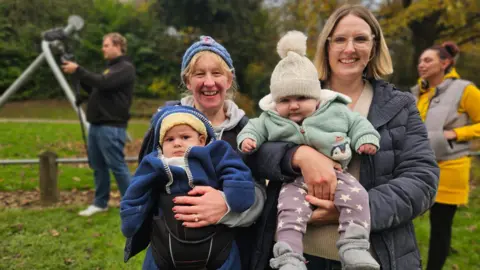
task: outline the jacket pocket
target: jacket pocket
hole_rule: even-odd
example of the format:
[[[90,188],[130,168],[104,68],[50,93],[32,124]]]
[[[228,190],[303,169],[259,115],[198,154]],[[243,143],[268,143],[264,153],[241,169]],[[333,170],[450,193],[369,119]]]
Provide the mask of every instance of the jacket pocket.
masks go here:
[[[443,130],[441,131],[429,131],[428,134],[430,145],[435,154],[437,160],[442,157],[444,157],[450,153],[453,149],[444,136]]]
[[[420,259],[418,257],[418,251],[413,251],[409,253],[408,253],[401,257],[397,259],[396,265],[396,269],[400,270],[404,269],[419,270],[423,269],[421,267]]]
[[[428,133],[431,147],[435,154],[437,160],[446,160],[461,157],[469,154],[469,142],[460,142],[452,140],[447,140],[444,136],[443,131],[432,131]]]

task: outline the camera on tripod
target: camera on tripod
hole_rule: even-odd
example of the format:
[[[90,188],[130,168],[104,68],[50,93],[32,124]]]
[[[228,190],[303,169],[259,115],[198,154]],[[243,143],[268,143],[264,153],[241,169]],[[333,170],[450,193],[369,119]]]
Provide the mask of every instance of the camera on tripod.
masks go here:
[[[75,61],[75,55],[72,53],[66,53],[66,52],[62,54],[60,58],[62,63],[66,61]]]
[[[44,31],[42,35],[43,40],[49,42],[50,47],[57,53],[61,53],[60,62],[69,61],[74,61],[75,59],[74,55],[68,52],[68,48],[67,44],[70,40],[71,35],[74,34],[83,28],[84,22],[82,18],[75,15],[71,15],[68,20],[68,26],[64,28],[54,28]]]

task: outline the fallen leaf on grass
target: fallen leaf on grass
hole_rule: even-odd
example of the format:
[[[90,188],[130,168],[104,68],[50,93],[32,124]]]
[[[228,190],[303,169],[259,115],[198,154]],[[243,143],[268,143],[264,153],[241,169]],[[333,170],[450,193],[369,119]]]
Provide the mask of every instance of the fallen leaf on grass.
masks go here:
[[[120,193],[115,191],[111,191],[113,192],[110,192],[110,197],[113,198],[120,198]]]
[[[103,236],[102,235],[101,233],[93,233],[92,236],[96,238],[99,237]]]
[[[476,230],[477,228],[477,226],[475,225],[470,225],[472,226],[468,226],[467,229],[468,231],[472,232]]]
[[[67,142],[65,145],[66,148],[70,150],[74,150],[74,147],[72,143],[71,142]]]
[[[29,204],[33,201],[26,199],[22,199],[22,201],[20,203],[21,206],[24,206]]]
[[[72,180],[77,182],[81,181],[81,178],[80,178],[76,176],[72,177]]]
[[[50,234],[55,237],[59,236],[60,234],[57,230],[53,229],[51,231],[50,229]]]
[[[64,261],[65,265],[69,265],[73,263],[75,261],[73,259],[69,258],[64,258]]]
[[[42,208],[41,204],[39,204],[40,197],[40,193],[38,190],[32,191],[26,191],[19,190],[8,192],[0,191],[0,209],[7,208]],[[86,204],[90,202],[94,196],[94,190],[87,189],[87,190],[60,191],[60,196],[59,201],[55,206],[74,205],[82,205]],[[119,202],[121,198],[112,198],[111,202]],[[72,213],[77,211],[76,207],[74,210],[66,210]]]
[[[18,223],[20,224],[17,224],[10,226],[12,229],[14,233],[21,232],[19,231],[23,230],[24,225],[22,223]]]
[[[453,264],[452,266],[452,270],[459,270],[460,269],[458,265],[457,264]]]

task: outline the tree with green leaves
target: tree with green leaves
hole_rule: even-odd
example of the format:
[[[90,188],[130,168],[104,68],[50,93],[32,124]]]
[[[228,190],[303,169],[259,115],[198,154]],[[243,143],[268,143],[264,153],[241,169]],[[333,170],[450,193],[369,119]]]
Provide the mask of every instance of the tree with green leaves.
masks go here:
[[[400,67],[406,72],[403,73],[411,75],[400,79],[411,84],[415,82],[416,74],[416,67],[420,54],[427,48],[435,44],[440,44],[445,41],[450,40],[458,44],[463,53],[469,55],[468,58],[464,57],[459,63],[462,74],[471,76],[474,80],[472,70],[468,68],[462,69],[463,65],[469,66],[469,58],[473,58],[480,59],[480,47],[478,43],[480,40],[480,2],[477,0],[420,0],[416,1],[408,0],[391,0],[382,2],[378,13],[378,17],[385,35],[389,43],[396,43],[402,46],[409,46],[412,48],[404,51],[408,54],[402,53],[398,55],[399,59],[408,60],[408,65]],[[405,71],[409,69],[412,71]]]
[[[236,70],[237,80],[240,86],[240,91],[257,101],[268,91],[269,76],[277,60],[275,52],[275,45],[278,38],[277,29],[277,22],[272,21],[266,9],[262,5],[264,0],[233,0],[229,1],[213,0],[179,0],[175,1],[158,0],[154,7],[163,24],[174,26],[183,35],[185,43],[182,49],[186,50],[190,44],[197,40],[200,35],[209,35],[226,47],[232,56]]]
[[[478,43],[480,39],[480,12],[478,0],[463,0],[459,1],[449,0],[384,0],[380,1],[368,0],[329,0],[323,1],[301,0],[285,0],[283,5],[277,6],[275,15],[282,20],[280,31],[295,29],[302,31],[308,35],[308,55],[312,58],[315,52],[317,38],[328,16],[339,6],[347,3],[352,4],[361,4],[370,8],[380,22],[392,56],[395,71],[390,80],[405,89],[415,83],[417,76],[417,60],[422,51],[435,44],[440,44],[444,41],[451,40],[455,42],[460,46],[463,55],[458,65],[461,75],[480,83],[476,75],[479,69],[477,64],[480,59],[480,47]]]
[[[5,0],[0,2],[0,11],[3,16],[0,21],[0,95],[7,89],[41,52],[41,33],[48,29],[65,26],[68,17],[73,14],[81,16],[85,21],[85,26],[79,34],[80,39],[67,41],[72,46],[76,61],[91,70],[100,71],[104,69],[105,63],[103,59],[101,49],[102,39],[105,34],[111,32],[119,32],[128,39],[128,50],[127,55],[131,56],[137,68],[136,96],[148,97],[174,98],[179,94],[176,90],[178,71],[177,67],[181,57],[181,51],[174,52],[178,47],[180,41],[165,34],[166,27],[157,18],[157,14],[150,8],[152,1],[145,1],[141,3],[121,3],[117,0],[93,0],[89,1],[77,0],[68,1],[56,0],[39,0],[29,1]],[[63,93],[53,76],[51,71],[45,63],[45,68],[38,69],[26,85],[12,97],[13,99],[62,97]]]

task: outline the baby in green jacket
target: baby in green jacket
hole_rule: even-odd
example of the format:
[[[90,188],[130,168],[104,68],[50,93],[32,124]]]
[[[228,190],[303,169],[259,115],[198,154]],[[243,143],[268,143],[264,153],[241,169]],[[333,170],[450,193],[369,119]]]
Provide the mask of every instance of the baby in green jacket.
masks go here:
[[[259,118],[251,119],[237,137],[238,148],[245,153],[251,153],[266,141],[287,141],[302,145],[309,145],[340,164],[342,169],[337,171],[337,187],[335,194],[334,203],[340,213],[338,232],[340,236],[337,246],[342,264],[344,269],[379,269],[379,265],[369,252],[370,216],[368,193],[354,177],[344,171],[352,157],[351,146],[358,154],[374,155],[379,147],[379,134],[367,119],[352,111],[346,106],[352,99],[339,93],[321,88],[314,65],[306,56],[306,36],[299,31],[289,31],[278,43],[277,50],[282,59],[277,65],[271,76],[270,93],[259,102],[260,108],[264,111]],[[303,236],[312,213],[311,205],[306,201],[307,187],[302,177],[298,177],[294,182],[284,184],[279,194],[277,220],[277,241],[273,249],[274,258],[269,262],[272,268],[281,270],[306,269],[305,260],[303,256]]]

